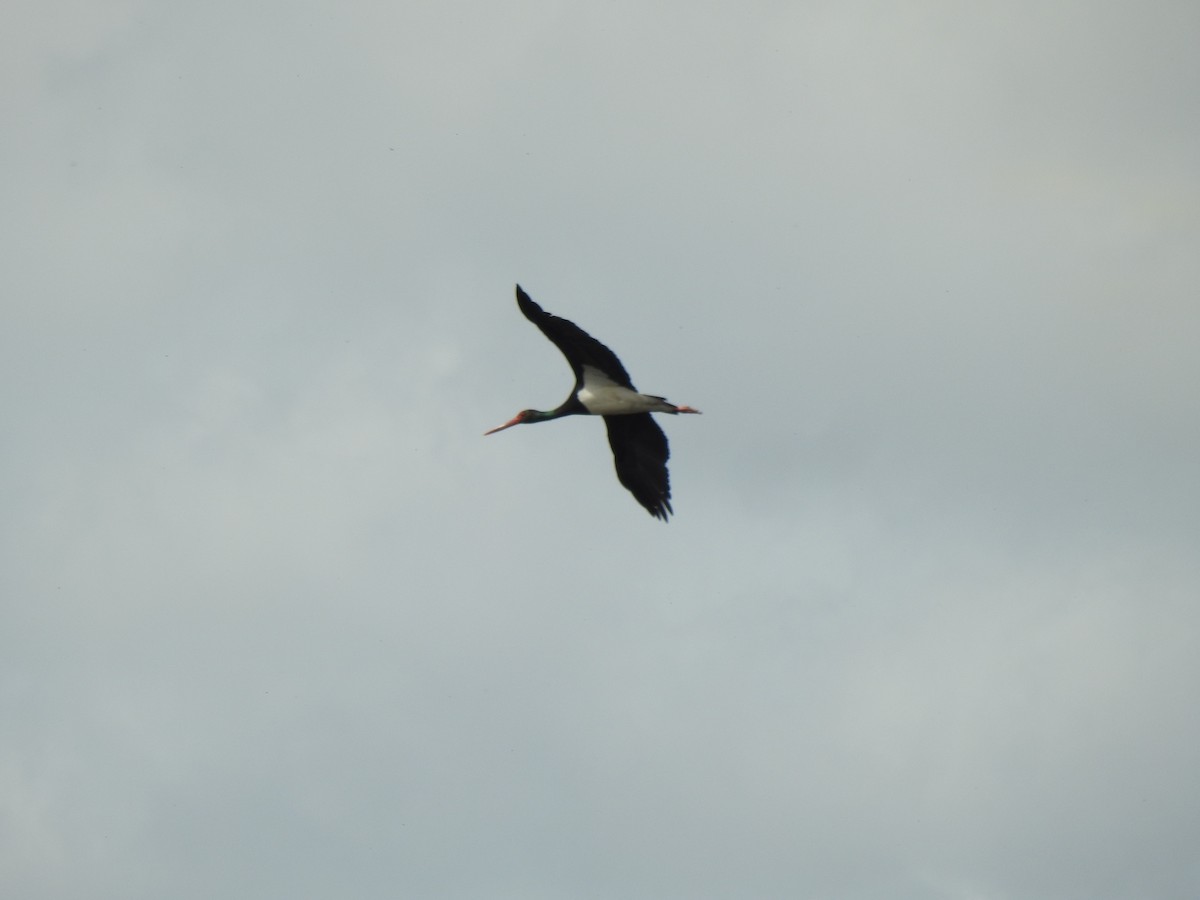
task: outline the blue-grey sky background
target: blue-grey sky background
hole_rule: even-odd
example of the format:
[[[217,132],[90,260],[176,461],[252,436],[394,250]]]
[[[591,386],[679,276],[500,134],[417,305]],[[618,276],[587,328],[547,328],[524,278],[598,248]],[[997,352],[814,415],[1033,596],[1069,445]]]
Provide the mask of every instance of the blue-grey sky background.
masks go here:
[[[1151,2],[351,3],[14,0],[1,30],[0,333],[0,895],[31,900],[330,898],[1091,900],[1200,897],[1200,400],[1200,4]],[[706,412],[667,421],[677,518],[662,526],[616,483],[602,423],[581,418],[481,437],[521,408],[557,406],[572,381],[562,357],[516,310],[515,281],[550,311],[573,320],[617,350],[639,387]]]

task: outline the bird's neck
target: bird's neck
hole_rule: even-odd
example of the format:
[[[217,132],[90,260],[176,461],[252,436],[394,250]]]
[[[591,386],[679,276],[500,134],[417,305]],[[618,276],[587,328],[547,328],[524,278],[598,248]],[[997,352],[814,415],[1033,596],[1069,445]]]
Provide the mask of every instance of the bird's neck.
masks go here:
[[[554,410],[546,411],[535,411],[526,419],[528,423],[549,421],[566,416],[587,413],[585,409],[573,393],[564,403]]]
[[[545,411],[533,410],[526,420],[527,423],[535,423],[553,420],[568,414],[568,413],[561,408],[553,410]]]

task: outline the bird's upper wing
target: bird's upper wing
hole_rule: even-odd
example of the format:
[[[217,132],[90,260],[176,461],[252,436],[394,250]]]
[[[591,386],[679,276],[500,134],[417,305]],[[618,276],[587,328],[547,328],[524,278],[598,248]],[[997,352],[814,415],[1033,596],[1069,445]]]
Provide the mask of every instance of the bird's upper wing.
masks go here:
[[[619,480],[652,515],[665,521],[672,512],[667,464],[669,453],[667,438],[650,413],[604,416],[610,444],[613,451],[615,468]]]
[[[570,321],[546,312],[517,285],[516,294],[519,307],[526,318],[535,324],[561,351],[571,366],[578,383],[582,383],[584,364],[603,371],[611,380],[624,387],[635,390],[630,378],[618,358],[611,350]]]

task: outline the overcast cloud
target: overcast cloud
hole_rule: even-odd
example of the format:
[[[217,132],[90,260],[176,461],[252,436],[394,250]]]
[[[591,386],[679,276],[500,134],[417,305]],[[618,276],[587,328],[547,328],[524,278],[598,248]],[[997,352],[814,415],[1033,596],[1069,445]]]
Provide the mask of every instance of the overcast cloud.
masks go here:
[[[0,894],[14,898],[621,898],[1139,899],[1200,897],[1200,552],[1200,7],[1192,0],[1139,2],[352,3],[14,0],[1,33],[0,332]],[[572,382],[561,356],[516,310],[515,281],[549,310],[575,321],[618,351],[638,386],[706,412],[668,421],[676,518],[658,524],[616,483],[602,423],[581,418],[481,437],[521,408],[557,406]]]

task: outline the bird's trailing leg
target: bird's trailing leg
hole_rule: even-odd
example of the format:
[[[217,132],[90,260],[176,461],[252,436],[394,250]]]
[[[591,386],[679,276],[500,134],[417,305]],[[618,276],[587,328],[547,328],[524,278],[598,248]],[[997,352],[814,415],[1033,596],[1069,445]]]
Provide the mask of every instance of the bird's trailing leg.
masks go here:
[[[680,414],[700,414],[702,412],[689,406],[684,405],[675,407],[674,412]]]

